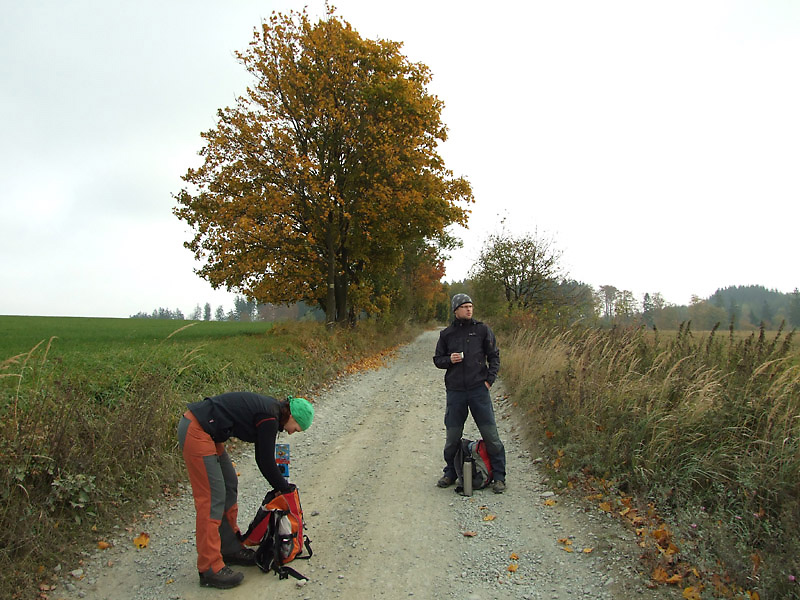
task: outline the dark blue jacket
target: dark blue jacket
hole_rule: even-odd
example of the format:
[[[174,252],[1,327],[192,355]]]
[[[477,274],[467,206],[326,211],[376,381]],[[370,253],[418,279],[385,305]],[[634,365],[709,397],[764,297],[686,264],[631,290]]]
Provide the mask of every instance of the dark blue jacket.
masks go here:
[[[272,397],[264,396],[250,392],[230,392],[189,404],[188,408],[197,419],[202,428],[209,434],[214,442],[221,443],[232,437],[255,444],[255,458],[260,471],[274,489],[284,492],[290,491],[291,487],[281,473],[275,459],[275,444],[277,435],[281,427],[280,421],[282,402]]]
[[[447,369],[445,376],[445,386],[447,390],[462,391],[472,389],[486,382],[492,385],[496,379],[500,364],[500,355],[494,335],[488,325],[473,319],[466,321],[455,319],[451,325],[441,331],[433,359],[435,365],[441,369]],[[453,364],[449,356],[455,352],[464,352],[463,362]]]

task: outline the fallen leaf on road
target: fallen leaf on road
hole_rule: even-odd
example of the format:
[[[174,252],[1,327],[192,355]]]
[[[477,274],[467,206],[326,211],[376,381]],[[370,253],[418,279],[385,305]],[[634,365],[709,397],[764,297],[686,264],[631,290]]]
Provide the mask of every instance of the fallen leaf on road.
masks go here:
[[[148,546],[150,537],[148,533],[143,532],[133,540],[135,546],[140,549],[146,548]]]
[[[496,516],[491,514],[487,514],[489,515],[484,516],[483,521],[491,521],[495,520]]]
[[[103,550],[107,549],[111,547],[111,543],[104,541],[98,541],[97,546],[99,549]]]
[[[662,567],[656,566],[651,576],[654,581],[661,583],[665,583],[668,577],[666,570]]]
[[[462,535],[466,537],[474,537],[478,534],[476,532],[472,531],[464,531]]]
[[[556,505],[556,501],[552,499],[546,499],[543,504],[546,506],[552,506]]]
[[[511,563],[507,568],[508,571],[511,572],[516,572],[518,568],[518,566],[519,565]]]
[[[519,558],[519,557],[516,553],[512,553],[510,556],[510,559],[513,560],[518,560]]]
[[[701,596],[699,590],[693,586],[684,588],[682,595],[685,600],[701,600]]]

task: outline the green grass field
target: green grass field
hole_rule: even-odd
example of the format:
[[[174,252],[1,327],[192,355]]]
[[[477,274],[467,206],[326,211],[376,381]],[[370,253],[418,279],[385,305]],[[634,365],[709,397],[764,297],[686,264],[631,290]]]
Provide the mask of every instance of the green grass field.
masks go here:
[[[128,345],[150,346],[159,344],[173,333],[184,327],[174,337],[182,342],[195,342],[248,334],[264,334],[273,324],[268,322],[183,321],[160,319],[130,319],[57,317],[0,316],[0,360],[28,351],[41,341],[46,341],[53,337],[57,338],[52,350],[63,348],[68,351],[83,350],[95,352],[99,347],[118,348]]]

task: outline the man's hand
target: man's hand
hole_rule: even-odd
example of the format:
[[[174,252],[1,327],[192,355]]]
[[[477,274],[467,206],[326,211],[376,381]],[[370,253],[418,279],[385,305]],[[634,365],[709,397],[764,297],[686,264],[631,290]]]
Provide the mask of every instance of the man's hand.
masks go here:
[[[453,352],[450,356],[451,363],[455,364],[463,361],[463,353],[457,352]]]

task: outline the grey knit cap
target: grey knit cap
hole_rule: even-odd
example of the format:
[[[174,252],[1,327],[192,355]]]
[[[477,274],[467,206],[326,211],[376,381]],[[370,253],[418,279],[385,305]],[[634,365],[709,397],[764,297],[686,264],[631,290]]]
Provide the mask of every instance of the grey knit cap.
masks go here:
[[[453,296],[451,304],[452,304],[452,310],[454,313],[457,308],[466,303],[472,303],[471,298],[466,294],[461,293]]]

